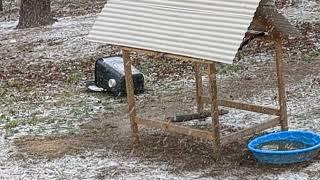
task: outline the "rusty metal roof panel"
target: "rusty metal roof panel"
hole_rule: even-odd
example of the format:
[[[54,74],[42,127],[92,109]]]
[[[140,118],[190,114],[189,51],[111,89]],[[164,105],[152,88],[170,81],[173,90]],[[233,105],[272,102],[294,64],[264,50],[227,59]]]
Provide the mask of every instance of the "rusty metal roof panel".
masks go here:
[[[160,0],[109,0],[98,17],[89,35],[89,40],[97,42],[163,52],[226,63],[231,64],[237,51],[250,24],[260,1],[258,0]]]

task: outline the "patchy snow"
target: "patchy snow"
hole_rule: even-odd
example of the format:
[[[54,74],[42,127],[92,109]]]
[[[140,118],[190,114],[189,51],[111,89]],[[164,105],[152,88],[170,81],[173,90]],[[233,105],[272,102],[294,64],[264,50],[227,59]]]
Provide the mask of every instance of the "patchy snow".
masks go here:
[[[298,2],[295,5],[284,8],[281,10],[279,11],[283,13],[289,20],[291,22],[294,24],[301,24],[305,22],[319,22],[320,20],[320,6],[319,2],[316,2],[316,0],[302,0]]]
[[[191,172],[193,171],[176,174],[171,172],[165,163],[160,163],[142,162],[136,158],[126,159],[111,152],[106,154],[105,150],[96,150],[75,156],[66,156],[60,159],[48,160],[29,159],[24,161],[20,160],[12,160],[15,151],[6,141],[3,136],[0,141],[0,178],[7,179],[16,179],[20,178],[27,179],[41,178],[60,179],[95,179],[99,178],[114,179],[131,179],[135,180],[142,179],[172,179],[176,180],[183,179],[214,179],[218,178],[225,179],[237,179],[248,171],[247,167],[239,167],[239,169],[230,169],[221,174],[218,177],[204,176],[213,169],[209,168],[202,171]],[[302,81],[297,84],[290,84],[288,90],[289,94],[293,93],[288,99],[288,107],[290,122],[290,128],[296,129],[311,129],[320,133],[320,114],[319,116],[320,105],[317,103],[320,102],[320,89],[319,85],[313,88],[310,88],[313,79],[318,77],[306,77]],[[246,175],[246,178],[271,179],[315,179],[319,178],[318,172],[320,165],[320,161],[315,161],[300,171],[287,170],[283,172]],[[242,127],[249,122],[252,123],[257,123],[264,119],[265,115],[262,115],[235,110],[224,116],[222,121],[227,124]],[[277,105],[277,101],[268,98],[274,91],[267,90],[262,93],[251,98],[247,101],[273,106]],[[51,133],[49,129],[56,129],[45,124],[42,128],[47,128],[47,133]],[[24,133],[21,135],[30,134],[30,132]],[[56,112],[64,112],[61,109]],[[58,115],[50,115],[52,116],[59,117]],[[208,119],[206,123],[211,122]],[[62,126],[57,129],[63,129]]]
[[[310,179],[309,175],[303,172],[297,172],[287,171],[285,172],[280,174],[274,175],[269,175],[263,174],[260,176],[262,180],[263,179],[270,179],[287,180],[295,180],[297,179],[302,180],[306,180]]]
[[[12,88],[1,97],[0,102],[5,102],[0,105],[0,179],[137,179],[239,179],[243,178],[252,179],[320,179],[320,162],[318,158],[299,170],[289,169],[281,171],[255,172],[255,167],[244,167],[240,165],[227,167],[218,170],[213,167],[209,167],[205,169],[192,171],[184,171],[175,173],[170,165],[164,162],[155,162],[145,161],[135,157],[127,158],[121,156],[114,152],[103,149],[97,149],[73,156],[69,155],[56,159],[15,159],[16,150],[11,144],[13,138],[34,134],[39,135],[65,134],[79,131],[79,125],[92,120],[104,113],[109,114],[109,118],[114,116],[115,109],[120,108],[124,112],[126,108],[125,100],[113,98],[106,95],[89,94],[80,90],[84,85],[83,78],[76,86],[68,84],[64,86],[58,83],[48,83],[44,93],[42,88],[34,87],[31,92],[25,92]],[[20,30],[14,29],[18,21],[0,22],[0,50],[6,50],[10,49],[9,56],[2,51],[0,53],[5,58],[0,60],[0,64],[4,67],[17,61],[22,61],[27,64],[38,64],[51,62],[63,65],[67,62],[94,56],[100,45],[86,41],[86,37],[96,17],[95,15],[86,15],[84,16],[59,18],[57,23],[52,26]],[[309,75],[296,82],[288,84],[288,108],[290,128],[295,129],[306,129],[320,132],[320,85],[313,80],[320,78],[318,75]],[[148,82],[152,81],[154,90],[138,97],[139,101],[150,100],[154,101],[160,99],[154,93],[161,92],[173,100],[181,98],[173,93],[173,89],[183,94],[189,94],[194,85],[194,81],[177,74],[173,77],[158,81],[155,77],[161,74],[151,74],[146,78]],[[318,23],[320,15],[320,5],[315,1],[304,0],[294,6],[290,6],[281,10],[293,23],[300,25],[305,22]],[[224,124],[239,128],[261,122],[269,116],[230,109],[230,113],[223,116],[221,120]],[[278,102],[273,97],[277,92],[273,89],[260,87],[264,89],[244,100],[248,102],[269,106],[277,106]],[[269,61],[273,56],[271,52],[262,52],[262,53],[244,57],[246,64],[258,64],[245,72],[255,79],[254,72],[261,66],[270,66]],[[29,122],[12,128],[10,134],[3,129],[5,124],[14,120],[20,122]],[[179,105],[189,101],[190,97],[188,99],[166,107],[169,111],[165,112],[170,115],[179,110]],[[209,117],[205,122],[190,122],[189,125],[208,125],[211,121]],[[227,80],[231,76],[219,75],[219,81]],[[220,171],[218,175],[209,175],[213,171]],[[231,77],[237,77],[241,74],[234,73]],[[4,84],[0,82],[0,93]],[[156,105],[153,111],[160,111]],[[319,49],[319,43],[315,43],[315,47]],[[189,110],[196,110],[193,105]],[[203,78],[204,83],[207,83],[207,79]],[[171,81],[177,78],[181,81]],[[103,52],[104,55],[111,52]],[[309,36],[314,38],[314,34]],[[316,38],[313,42],[317,42]]]
[[[97,150],[94,152],[89,152],[76,156],[66,156],[60,159],[48,160],[29,159],[25,160],[15,160],[9,156],[14,156],[14,151],[2,137],[0,140],[0,179],[43,179],[132,179],[136,180],[141,179],[176,179],[174,180],[183,179],[194,179],[200,176],[200,173],[188,173],[181,175],[168,173],[166,164],[147,164],[137,159],[124,159],[113,153],[107,155],[104,150]]]
[[[99,45],[95,43],[91,43],[86,40],[86,36],[87,36],[91,27],[94,22],[96,16],[90,15],[85,16],[60,18],[59,18],[57,22],[50,26],[38,28],[25,29],[21,30],[15,29],[16,21],[12,22],[7,22],[1,23],[0,28],[4,28],[5,31],[0,32],[0,37],[5,37],[1,40],[1,44],[6,44],[6,46],[12,46],[12,50],[20,51],[16,46],[27,45],[33,45],[32,49],[33,53],[28,53],[26,59],[28,59],[34,63],[42,63],[45,61],[54,61],[54,62],[63,60],[67,57],[69,61],[86,56],[89,56],[93,54]],[[49,42],[43,45],[41,42]],[[17,40],[17,33],[19,33],[19,37]]]

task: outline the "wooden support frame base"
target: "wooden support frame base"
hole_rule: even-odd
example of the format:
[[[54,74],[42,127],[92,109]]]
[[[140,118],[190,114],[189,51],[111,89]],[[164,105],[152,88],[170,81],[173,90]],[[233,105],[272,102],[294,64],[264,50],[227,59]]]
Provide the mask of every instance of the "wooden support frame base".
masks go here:
[[[275,127],[279,125],[280,123],[280,117],[275,117],[271,119],[253,126],[249,128],[227,135],[221,138],[221,143],[223,146],[228,144],[242,139],[245,137],[249,136],[254,135],[267,129]]]
[[[149,120],[139,117],[136,112],[133,82],[132,77],[130,54],[130,51],[142,52],[148,54],[156,55],[162,53],[139,49],[124,47],[122,47],[126,82],[129,115],[134,142],[139,142],[138,125],[151,128],[156,128],[197,138],[213,141],[213,147],[216,159],[220,158],[220,147],[248,136],[253,135],[261,131],[280,125],[282,130],[287,130],[288,128],[286,102],[283,69],[281,40],[275,40],[277,77],[280,109],[271,107],[266,107],[243,103],[235,101],[224,100],[218,99],[216,72],[217,74],[215,62],[198,59],[193,59],[189,57],[185,57],[171,54],[164,54],[170,58],[188,60],[193,62],[195,72],[196,84],[196,97],[198,114],[204,113],[204,103],[211,104],[212,130],[210,131],[201,130],[177,125],[173,123],[159,120]],[[222,106],[232,108],[271,115],[274,117],[272,119],[234,133],[221,137],[220,136],[219,111],[218,106]],[[208,70],[209,88],[209,97],[203,96],[203,89],[201,75],[201,65],[206,65]]]
[[[144,119],[140,117],[136,117],[135,121],[137,124],[147,128],[155,128],[174,133],[190,136],[197,139],[201,139],[211,141],[213,141],[215,138],[213,133],[207,130],[201,130],[183,126],[170,122],[166,122],[161,120],[152,120]],[[221,145],[225,146],[226,145],[231,143],[235,141],[237,141],[249,136],[254,135],[264,130],[278,126],[280,123],[280,117],[274,117],[271,119],[263,122],[253,126],[225,136],[221,137]]]
[[[192,128],[176,125],[175,123],[162,121],[160,120],[149,120],[138,117],[136,117],[136,123],[145,127],[152,128],[156,128],[184,135],[187,135],[196,138],[204,139],[212,141],[214,138],[212,132],[208,131],[200,130]]]

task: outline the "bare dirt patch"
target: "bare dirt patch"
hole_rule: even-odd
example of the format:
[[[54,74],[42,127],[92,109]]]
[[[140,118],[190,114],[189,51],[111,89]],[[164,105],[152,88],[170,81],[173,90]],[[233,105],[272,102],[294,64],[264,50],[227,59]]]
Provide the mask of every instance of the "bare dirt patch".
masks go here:
[[[52,138],[48,138],[44,139],[36,138],[29,138],[17,139],[15,143],[20,150],[20,151],[25,152],[26,152],[31,155],[37,157],[44,157],[49,159],[56,158],[60,158],[64,156],[65,155],[74,155],[78,153],[79,153],[80,149],[79,150],[81,143],[78,139],[66,138],[59,138],[56,137]]]

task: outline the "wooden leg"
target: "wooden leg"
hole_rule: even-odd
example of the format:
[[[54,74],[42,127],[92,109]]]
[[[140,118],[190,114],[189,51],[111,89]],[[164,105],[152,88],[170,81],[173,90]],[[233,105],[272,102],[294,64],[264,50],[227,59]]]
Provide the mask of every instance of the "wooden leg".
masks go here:
[[[202,113],[203,113],[204,109],[204,103],[202,98],[203,94],[203,89],[201,73],[200,68],[200,64],[195,62],[194,65],[195,76],[196,84],[196,98],[197,106],[197,110],[199,114]]]
[[[135,123],[136,114],[136,110],[134,93],[134,89],[132,75],[131,63],[130,56],[130,51],[126,50],[122,50],[123,56],[124,66],[125,74],[126,88],[127,92],[128,108],[130,121],[133,138],[133,141],[135,144],[139,142],[138,127],[136,121]]]
[[[217,92],[216,68],[215,63],[213,63],[208,65],[209,87],[209,94],[211,107],[212,121],[212,126],[214,141],[214,149],[215,157],[216,159],[220,159],[220,133],[219,116]]]
[[[276,64],[278,92],[280,109],[280,115],[281,129],[284,130],[288,130],[288,118],[287,113],[286,98],[285,83],[283,61],[282,41],[281,40],[279,36],[275,41],[275,48]]]

